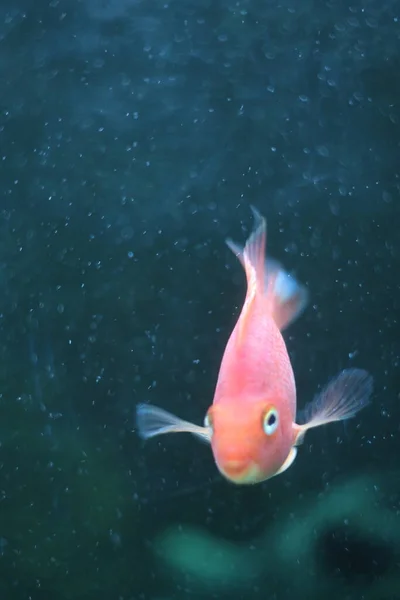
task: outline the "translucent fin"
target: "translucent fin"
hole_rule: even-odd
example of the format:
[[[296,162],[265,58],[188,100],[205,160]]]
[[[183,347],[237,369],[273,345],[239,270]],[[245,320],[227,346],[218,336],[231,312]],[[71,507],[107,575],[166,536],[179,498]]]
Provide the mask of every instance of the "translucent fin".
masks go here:
[[[304,414],[306,421],[304,425],[294,425],[297,432],[297,438],[294,445],[299,445],[303,440],[304,435],[307,430],[313,428],[333,422],[344,420],[351,418],[370,403],[370,399],[373,389],[373,378],[369,375],[367,371],[360,369],[349,369],[343,371],[327,385],[305,409]]]
[[[275,475],[281,474],[287,470],[293,463],[297,455],[297,448],[293,447],[292,447],[287,458],[281,467],[276,473]]]
[[[281,331],[285,329],[299,317],[307,306],[309,298],[309,294],[306,288],[298,282],[295,278],[285,271],[280,263],[271,258],[266,260],[267,282],[267,295],[270,299],[271,303],[271,309],[274,320]]]
[[[211,429],[199,426],[183,420],[164,410],[155,406],[148,404],[138,404],[136,411],[136,423],[139,436],[144,439],[148,439],[162,434],[186,432],[193,434],[206,442],[211,442]]]
[[[225,240],[228,246],[241,262],[246,272],[247,284],[247,294],[242,313],[242,327],[246,322],[246,316],[258,292],[267,296],[272,315],[280,330],[284,329],[302,313],[308,303],[308,291],[284,270],[279,262],[273,259],[265,259],[266,247],[266,221],[255,208],[251,207],[255,221],[253,230],[246,243],[244,248],[229,239]]]
[[[266,220],[254,207],[250,207],[253,213],[254,221],[253,229],[246,243],[244,248],[234,242],[229,237],[226,241],[228,246],[241,262],[246,272],[248,288],[254,288],[263,289],[264,285],[265,267],[264,263],[265,259],[266,243]]]
[[[240,341],[245,333],[251,308],[258,292],[264,290],[265,268],[264,263],[265,259],[266,237],[266,221],[254,207],[252,210],[255,222],[252,232],[243,248],[230,239],[226,240],[227,245],[238,258],[242,264],[245,270],[247,282],[247,290],[246,297],[239,321],[238,340]]]

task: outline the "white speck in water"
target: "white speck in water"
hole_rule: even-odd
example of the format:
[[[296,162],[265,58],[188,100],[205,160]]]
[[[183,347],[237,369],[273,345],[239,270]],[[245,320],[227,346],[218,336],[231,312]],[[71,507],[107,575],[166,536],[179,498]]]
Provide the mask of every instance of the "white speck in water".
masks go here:
[[[385,203],[391,203],[393,198],[392,196],[393,195],[388,192],[384,191],[382,194],[382,198]]]
[[[317,148],[317,152],[320,156],[327,157],[329,156],[329,151],[327,147],[325,146],[318,146]]]
[[[329,207],[333,215],[338,216],[340,213],[340,206],[337,200],[335,199],[330,199],[329,202]]]
[[[0,537],[0,555],[3,555],[5,549],[8,544],[8,542],[4,537]]]

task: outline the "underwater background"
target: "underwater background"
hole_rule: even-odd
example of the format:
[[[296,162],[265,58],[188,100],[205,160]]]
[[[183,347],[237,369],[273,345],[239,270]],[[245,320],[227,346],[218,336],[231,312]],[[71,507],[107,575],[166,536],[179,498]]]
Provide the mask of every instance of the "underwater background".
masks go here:
[[[160,600],[192,598],[285,600],[289,598],[391,600],[400,599],[400,375],[400,259],[400,5],[397,1],[238,0],[3,0],[0,7],[0,578],[1,600]],[[311,300],[306,312],[285,334],[296,377],[299,409],[340,369],[365,367],[374,377],[373,404],[350,421],[309,432],[293,466],[282,475],[257,486],[234,486],[220,477],[209,448],[186,435],[160,437],[143,444],[135,431],[135,405],[149,401],[200,425],[211,402],[222,354],[245,297],[245,280],[240,265],[223,241],[229,236],[242,243],[252,227],[251,204],[268,218],[268,251],[308,286]]]

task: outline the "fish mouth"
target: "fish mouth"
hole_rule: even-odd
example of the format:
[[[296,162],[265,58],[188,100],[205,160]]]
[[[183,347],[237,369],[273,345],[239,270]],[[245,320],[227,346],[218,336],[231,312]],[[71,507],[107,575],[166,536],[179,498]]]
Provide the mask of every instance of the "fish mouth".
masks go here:
[[[251,484],[259,481],[259,469],[253,462],[236,460],[229,460],[220,465],[219,468],[222,474],[230,481],[237,484]]]

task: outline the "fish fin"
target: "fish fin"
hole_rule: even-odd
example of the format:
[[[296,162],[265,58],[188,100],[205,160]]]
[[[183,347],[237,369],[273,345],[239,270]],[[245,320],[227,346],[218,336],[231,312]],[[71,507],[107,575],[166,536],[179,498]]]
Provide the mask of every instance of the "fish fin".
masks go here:
[[[302,427],[305,427],[303,425],[299,425],[295,423],[293,424],[294,440],[293,445],[297,447],[301,445],[304,441],[306,430]]]
[[[241,315],[239,326],[238,335],[239,340],[243,337],[251,308],[259,290],[264,290],[265,266],[266,232],[266,221],[254,207],[250,207],[253,213],[254,221],[253,229],[243,248],[228,238],[225,242],[240,261],[245,270],[247,282],[247,291],[245,300]]]
[[[155,406],[148,404],[138,404],[136,410],[136,424],[138,433],[141,438],[146,440],[161,434],[187,432],[196,436],[205,442],[211,442],[211,432],[210,428],[198,426],[187,421],[183,420],[164,410]]]
[[[373,389],[373,378],[368,372],[362,369],[348,369],[342,371],[333,379],[328,384],[315,398],[312,402],[307,405],[304,411],[306,422],[302,425],[293,425],[297,433],[295,441],[295,445],[301,444],[307,430],[313,428],[333,422],[345,420],[351,418],[370,403],[370,399]]]
[[[299,317],[305,309],[308,303],[309,298],[309,294],[306,288],[284,269],[280,263],[272,258],[266,260],[265,266],[267,274],[266,281],[266,292],[270,305],[273,318],[276,324],[281,331],[285,329]]]
[[[278,471],[274,474],[277,475],[281,474],[284,472],[292,465],[297,455],[297,448],[293,447],[292,447],[285,461]]]
[[[266,249],[266,220],[255,208],[251,207],[255,221],[252,232],[243,248],[230,239],[226,240],[227,245],[238,258],[245,269],[247,281],[247,291],[246,298],[242,312],[240,336],[242,336],[250,309],[258,292],[260,292],[267,297],[272,317],[281,331],[301,315],[308,302],[308,291],[295,278],[285,271],[279,262],[272,258],[265,259]]]

